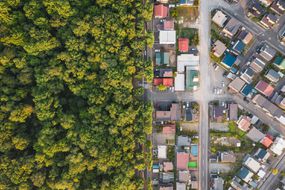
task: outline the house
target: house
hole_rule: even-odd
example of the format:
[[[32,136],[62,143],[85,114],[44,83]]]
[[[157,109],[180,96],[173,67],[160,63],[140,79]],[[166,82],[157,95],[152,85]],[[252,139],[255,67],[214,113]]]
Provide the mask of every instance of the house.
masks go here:
[[[178,48],[180,52],[188,52],[189,50],[189,39],[187,38],[179,38],[178,41]]]
[[[198,68],[199,64],[199,56],[198,56],[191,54],[182,54],[177,56],[177,72],[180,73],[184,73],[186,68],[187,67]]]
[[[189,154],[185,152],[177,152],[176,155],[176,169],[179,170],[188,170]]]
[[[279,19],[276,15],[270,13],[265,15],[264,15],[260,22],[263,26],[267,28],[271,28],[273,25],[277,23]]]
[[[269,80],[274,83],[277,83],[280,79],[280,75],[275,70],[271,69],[266,73],[265,77]]]
[[[269,148],[272,144],[273,142],[271,138],[267,136],[266,136],[259,142],[262,144],[267,148]]]
[[[255,58],[254,57],[250,63],[250,67],[254,72],[259,73],[263,70],[266,64],[265,62],[260,59],[256,57]]]
[[[160,185],[159,190],[173,190],[173,185],[163,186],[165,185],[161,186]]]
[[[284,70],[285,68],[285,59],[282,57],[279,56],[275,58],[273,64],[279,68],[279,69]]]
[[[237,19],[233,18],[231,18],[223,29],[222,32],[227,36],[230,38],[232,38],[238,31],[241,25],[241,24]]]
[[[279,15],[283,15],[285,12],[285,1],[283,0],[279,0],[275,1],[271,6],[270,9],[275,12],[275,13]]]
[[[246,28],[242,28],[241,32],[239,33],[237,38],[243,42],[243,43],[247,45],[248,44],[253,40],[253,34],[245,29]]]
[[[246,168],[244,167],[242,167],[239,171],[237,175],[237,176],[245,182],[247,183],[253,179],[250,178],[252,178],[254,174]]]
[[[272,95],[274,91],[274,88],[266,82],[261,80],[262,81],[259,81],[255,87],[256,90],[263,94],[263,95],[268,97]]]
[[[270,116],[275,118],[280,122],[283,124],[282,122],[284,117],[283,112],[282,110],[268,100],[266,98],[259,94],[257,94],[252,100],[252,102],[262,109]]]
[[[180,120],[181,114],[180,105],[177,103],[172,103],[169,110],[156,110],[155,114],[156,116],[156,120],[159,121],[176,121]]]
[[[275,56],[277,52],[276,50],[266,44],[264,44],[260,50],[259,54],[262,58],[268,62],[272,60]]]
[[[260,148],[259,148],[254,155],[255,158],[260,162],[265,163],[268,159],[270,157],[270,153],[264,149]]]
[[[154,77],[163,77],[161,78],[169,77],[173,77],[173,72],[172,68],[160,68],[158,69],[154,69]]]
[[[190,147],[191,143],[191,138],[190,138],[187,136],[178,136],[177,141],[177,146],[185,146],[183,147],[187,146],[185,147]]]
[[[213,109],[213,119],[218,122],[222,122],[225,116],[226,110],[227,109],[223,106],[215,106]]]
[[[228,16],[221,11],[219,9],[215,14],[212,19],[212,21],[220,27],[224,27],[224,25],[228,18]]]
[[[162,4],[156,4],[158,5],[154,5],[154,17],[157,18],[162,19],[168,16],[169,8],[166,6]]]
[[[226,68],[230,68],[234,65],[237,60],[237,57],[236,56],[231,54],[228,52],[227,53],[226,51],[225,56],[221,62]]]
[[[261,164],[253,158],[251,156],[247,156],[249,157],[245,160],[244,165],[245,166],[251,170],[252,172],[257,173],[261,167]]]
[[[175,85],[175,91],[185,91],[185,74],[179,73],[177,73],[175,79],[175,83],[174,81]]]
[[[163,171],[166,172],[173,171],[173,170],[174,166],[173,168],[173,163],[171,162],[163,162]]]
[[[153,85],[156,86],[162,85],[168,87],[172,87],[174,83],[174,79],[172,78],[154,78],[153,81]]]
[[[238,77],[236,78],[228,85],[229,89],[236,93],[239,93],[242,88],[244,87],[245,83],[243,80]]]
[[[159,31],[159,44],[164,44],[168,45],[169,44],[171,45],[176,44],[176,32],[175,30],[171,31],[166,30],[163,30]]]
[[[251,98],[253,93],[252,92],[253,88],[252,85],[246,84],[242,89],[240,92],[243,96]]]
[[[217,40],[214,44],[213,50],[213,54],[217,57],[221,57],[226,50],[227,48],[225,44],[219,40]]]
[[[174,134],[175,136],[176,130],[176,125],[174,124],[169,124],[165,126],[163,126],[162,131],[163,134],[172,134],[173,135]]]
[[[167,157],[167,146],[165,145],[158,145],[158,158],[161,159],[166,159]]]
[[[179,1],[178,5],[181,6],[193,6],[194,4],[194,0],[179,0]]]
[[[224,180],[220,177],[215,177],[217,178],[213,178],[213,186],[212,190],[223,190],[224,182]]]
[[[240,129],[243,131],[248,131],[251,125],[251,118],[247,116],[240,116],[239,120],[237,122],[239,130]]]
[[[166,183],[165,184],[174,182],[174,173],[172,172],[161,172],[160,175],[160,179],[162,183]]]
[[[169,2],[169,0],[156,0],[159,2],[163,4],[168,4]]]
[[[165,20],[163,23],[163,30],[174,30],[174,20]]]
[[[186,185],[187,184],[183,183],[176,182],[176,190],[186,190]]]
[[[233,53],[237,55],[241,54],[243,51],[245,47],[245,45],[241,40],[237,40],[233,45],[231,50],[232,52]]]
[[[249,139],[255,142],[260,142],[260,140],[262,140],[265,136],[265,134],[264,134],[260,131],[254,127],[253,126],[251,130],[250,128],[250,130],[246,135]]]
[[[181,171],[181,169],[178,173],[178,178],[179,182],[188,182],[189,181],[191,176],[190,177],[190,173],[189,170],[187,170]]]
[[[285,140],[283,138],[279,137],[277,137],[270,148],[271,151],[275,154],[279,156],[281,155],[285,147]]]
[[[170,60],[169,56],[169,52],[156,52],[155,55],[155,61],[156,65],[160,66],[161,65],[165,65],[169,66],[169,62]]]
[[[247,83],[249,84],[252,83],[253,78],[255,74],[255,73],[251,67],[248,67],[242,74],[240,77],[242,79]]]
[[[198,181],[194,180],[191,180],[190,184],[191,188],[191,189],[195,190],[193,189],[198,189],[199,185],[198,186]]]
[[[253,1],[248,7],[248,16],[253,16],[258,18],[263,15],[266,11],[261,4],[255,1]]]
[[[222,163],[235,163],[236,161],[236,157],[234,153],[232,152],[221,152],[220,155],[220,159]]]
[[[260,0],[258,1],[266,7],[268,7],[272,4],[273,0]]]
[[[229,117],[229,120],[237,121],[238,119],[238,105],[233,103],[229,104],[229,115],[228,113]]]

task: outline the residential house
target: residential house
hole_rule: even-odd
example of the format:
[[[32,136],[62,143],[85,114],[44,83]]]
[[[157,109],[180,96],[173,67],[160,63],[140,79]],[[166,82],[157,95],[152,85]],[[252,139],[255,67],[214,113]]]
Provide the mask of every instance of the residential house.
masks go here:
[[[266,98],[259,94],[257,94],[252,100],[252,102],[262,109],[270,116],[275,118],[280,122],[283,124],[285,124],[284,119],[283,111],[268,100]]]
[[[166,183],[165,184],[174,182],[174,173],[172,172],[160,172],[160,179],[162,183]]]
[[[199,181],[195,180],[191,179],[190,185],[192,190],[193,189],[194,190],[194,189],[198,189],[198,185],[199,187],[198,182]]]
[[[187,38],[179,38],[178,41],[178,50],[181,52],[188,52],[189,50],[189,39]]]
[[[167,157],[167,146],[165,145],[158,145],[158,158],[161,159],[166,159]]]
[[[239,120],[237,122],[239,130],[240,129],[243,131],[248,131],[251,125],[251,118],[247,116],[240,116]]]
[[[227,52],[226,51],[225,56],[221,62],[226,68],[230,68],[234,65],[237,60],[237,57],[236,56],[231,54],[232,53]]]
[[[252,178],[254,174],[246,168],[244,167],[242,167],[239,171],[237,175],[237,176],[245,182],[247,183],[252,180]]]
[[[153,85],[156,86],[162,85],[168,87],[173,87],[174,81],[174,79],[172,78],[154,78],[153,81]]]
[[[261,164],[253,158],[250,156],[248,156],[243,164],[252,171],[252,172],[257,173],[261,167]]]
[[[270,9],[276,13],[280,15],[283,15],[285,12],[285,1],[283,0],[277,0],[271,5]]]
[[[246,135],[248,138],[255,142],[260,142],[265,136],[265,134],[264,134],[260,131],[254,127],[252,127],[248,133]]]
[[[245,83],[243,80],[238,77],[236,78],[228,85],[229,89],[236,93],[239,93],[242,88],[244,87]]]
[[[285,140],[283,138],[279,137],[277,137],[274,141],[271,147],[270,148],[271,151],[275,154],[279,156],[282,154],[285,147]]]
[[[221,152],[220,155],[220,159],[222,163],[235,163],[236,161],[236,157],[234,153],[232,152]]]
[[[170,60],[169,56],[169,52],[155,52],[155,61],[156,65],[160,66],[161,65],[165,65],[169,66],[169,62]]]
[[[274,58],[277,52],[276,50],[266,44],[264,44],[260,50],[259,55],[265,60],[269,62],[270,61]]]
[[[237,121],[238,119],[238,104],[231,103],[230,105],[229,103],[229,115],[228,113],[229,117],[229,120]]]
[[[179,170],[188,170],[189,154],[185,152],[177,152],[176,155],[176,169]]]
[[[225,117],[226,109],[224,106],[215,106],[213,109],[213,119],[217,122],[222,122]]]
[[[190,177],[190,173],[189,170],[182,170],[184,171],[179,170],[178,173],[178,178],[179,182],[188,182],[189,181],[191,176]]]
[[[254,156],[259,162],[264,163],[267,161],[270,156],[270,154],[267,150],[260,148],[259,148],[254,155]]]
[[[239,33],[237,38],[243,42],[243,43],[247,45],[248,44],[253,40],[253,34],[245,29],[246,28],[242,28],[241,32]]]
[[[174,20],[165,20],[163,23],[163,30],[174,30]]]
[[[264,27],[269,28],[270,28],[274,25],[279,21],[279,18],[275,15],[270,13],[265,15],[264,15],[260,22]]]
[[[256,57],[255,58],[254,57],[250,63],[250,66],[253,71],[257,73],[260,73],[264,68],[266,64],[265,62],[260,59]]]
[[[238,55],[242,53],[245,47],[245,45],[241,40],[237,40],[233,45],[231,50],[233,54],[234,53],[236,55]]]
[[[264,95],[264,96],[269,97],[273,94],[274,90],[274,88],[266,82],[261,80],[262,81],[259,81],[255,87],[255,89]]]
[[[273,64],[279,68],[279,69],[284,70],[285,70],[285,59],[282,57],[279,56],[275,58]]]
[[[174,124],[169,124],[164,126],[163,125],[162,132],[164,134],[169,134],[173,135],[174,134],[175,136],[176,130],[176,125]]]
[[[221,57],[223,55],[227,48],[225,44],[219,40],[217,40],[214,44],[213,50],[213,54],[217,57]]]
[[[258,18],[263,15],[266,11],[265,8],[263,8],[261,4],[255,1],[253,1],[248,7],[248,16],[253,16]]]
[[[159,2],[164,4],[168,4],[169,2],[169,0],[156,0]]]
[[[237,19],[233,18],[231,18],[223,29],[222,32],[227,36],[230,38],[232,38],[238,31],[241,25],[241,24]]]
[[[276,83],[280,80],[280,76],[278,72],[272,69],[271,69],[266,73],[265,77],[269,80],[274,83]]]
[[[159,190],[173,190],[173,185],[171,185],[165,186],[163,185],[159,187]]]
[[[272,4],[273,0],[259,0],[260,4],[261,3],[266,7],[268,7]]]
[[[242,89],[240,92],[243,96],[247,97],[252,98],[253,93],[253,89],[252,85],[248,84],[246,84]]]
[[[159,164],[153,164],[152,168],[152,172],[155,173],[159,173],[160,169],[160,168]]]
[[[172,103],[169,110],[156,110],[155,116],[156,114],[156,120],[159,121],[179,121],[181,116],[181,114],[180,105],[177,103]]]
[[[251,67],[248,67],[242,74],[240,77],[242,79],[246,82],[246,83],[251,84],[254,76],[255,74],[255,73]]]
[[[172,45],[176,44],[176,31],[174,30],[162,30],[160,31],[159,32],[159,44],[171,45],[172,43]]]
[[[179,0],[179,1],[178,5],[181,6],[193,6],[195,1],[193,0]]]
[[[175,91],[185,91],[185,74],[183,73],[177,73],[175,79],[175,83],[174,81],[175,85]]]
[[[223,190],[224,188],[223,189],[224,183],[224,182],[223,178],[219,177],[215,177],[217,178],[213,178],[213,186],[212,190]]]
[[[168,16],[169,8],[166,6],[162,4],[156,4],[158,5],[154,5],[154,17],[157,18],[162,19],[167,17]]]
[[[182,147],[180,146],[186,147],[190,147],[191,143],[191,138],[190,138],[187,136],[178,136],[177,139],[177,146]]]
[[[176,182],[176,190],[186,190],[186,184],[184,183]]]
[[[173,77],[173,72],[172,68],[161,68],[159,69],[154,69],[154,77],[162,78]]]
[[[285,99],[284,97],[278,105],[280,108],[285,109]]]
[[[228,18],[228,16],[224,13],[222,11],[218,10],[215,14],[212,19],[212,21],[220,27],[224,27],[224,25]]]
[[[174,169],[173,164],[172,162],[163,162],[163,170],[164,172],[168,172],[173,171],[173,167]]]

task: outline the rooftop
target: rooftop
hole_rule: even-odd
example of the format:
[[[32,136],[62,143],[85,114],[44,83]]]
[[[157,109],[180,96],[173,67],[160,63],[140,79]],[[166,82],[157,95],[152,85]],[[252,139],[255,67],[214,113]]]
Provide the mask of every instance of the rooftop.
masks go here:
[[[179,38],[178,41],[178,48],[180,52],[188,52],[189,50],[189,39],[187,38]]]
[[[160,4],[158,4],[154,6],[154,16],[157,18],[163,18],[167,17],[168,13],[168,7],[164,5]]]
[[[222,63],[228,68],[232,67],[236,61],[237,59],[237,57],[227,52],[226,51],[225,56],[222,61],[221,63]]]
[[[272,95],[274,91],[274,88],[266,82],[261,80],[262,81],[259,81],[255,87],[256,91],[257,90],[264,95],[268,97]]]

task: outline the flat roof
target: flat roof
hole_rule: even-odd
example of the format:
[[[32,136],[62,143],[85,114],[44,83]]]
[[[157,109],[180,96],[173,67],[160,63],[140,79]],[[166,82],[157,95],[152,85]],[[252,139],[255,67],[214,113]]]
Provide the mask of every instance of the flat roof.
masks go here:
[[[159,43],[162,44],[175,44],[176,42],[176,31],[163,31],[163,30],[159,32]]]

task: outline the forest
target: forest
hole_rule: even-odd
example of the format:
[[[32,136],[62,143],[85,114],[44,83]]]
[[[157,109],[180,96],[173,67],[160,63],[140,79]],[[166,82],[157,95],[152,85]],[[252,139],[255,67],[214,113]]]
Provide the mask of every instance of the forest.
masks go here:
[[[146,137],[152,131],[151,122],[152,106],[141,98],[144,90],[135,84],[144,77],[148,80],[152,80],[152,63],[143,59],[143,52],[146,45],[152,43],[153,39],[152,35],[145,30],[145,22],[152,18],[152,5],[148,1],[134,0],[0,0],[0,7],[0,186],[0,190],[94,190],[132,190],[143,189],[144,182],[140,174],[147,167],[147,163],[151,163],[151,154],[145,146],[151,146]]]

